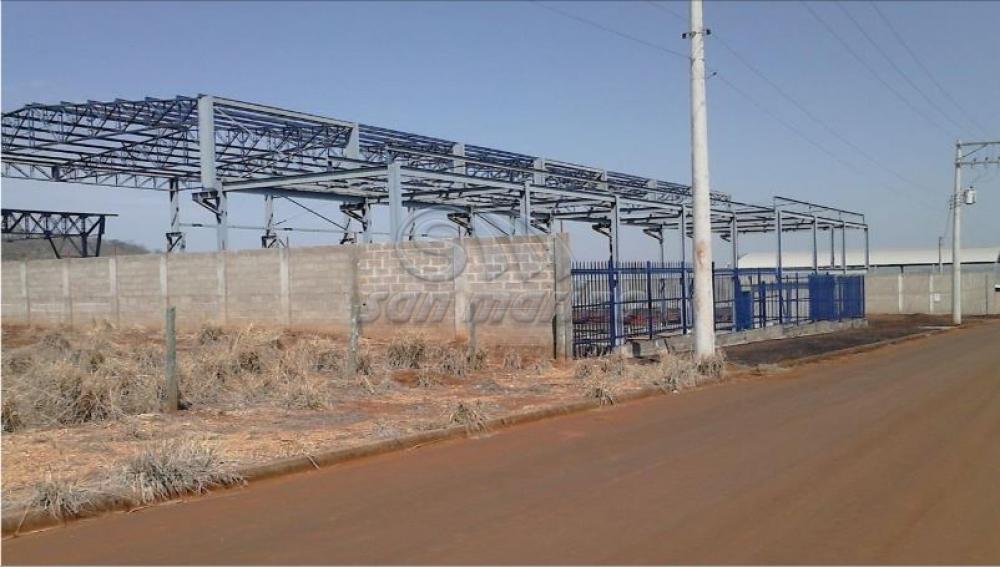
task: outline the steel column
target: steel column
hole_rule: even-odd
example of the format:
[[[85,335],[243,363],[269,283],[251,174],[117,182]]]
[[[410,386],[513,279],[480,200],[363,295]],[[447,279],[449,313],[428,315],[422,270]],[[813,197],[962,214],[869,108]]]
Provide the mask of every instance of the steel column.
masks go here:
[[[166,234],[167,244],[167,252],[169,253],[177,250],[184,251],[186,247],[183,233],[180,226],[180,194],[178,179],[174,178],[170,180],[168,189],[169,193],[170,225],[170,231]]]
[[[738,227],[738,222],[737,215],[733,213],[731,220],[731,236],[732,258],[732,268],[735,276],[738,269],[739,260]]]
[[[264,196],[265,206],[265,227],[264,232],[261,238],[261,242],[262,248],[271,248],[277,246],[276,235],[274,229],[274,195],[269,193]]]
[[[842,223],[841,228],[841,261],[842,273],[847,274],[847,260],[846,237],[846,224]]]
[[[831,224],[829,227],[830,233],[830,269],[833,270],[836,268],[835,239],[835,226]]]
[[[352,123],[347,143],[344,149],[344,156],[353,160],[361,160],[360,145],[360,125],[357,123]],[[341,213],[341,222],[344,228],[344,233],[341,239],[341,245],[351,239],[350,230],[352,222],[352,217],[347,212],[342,210]],[[366,223],[362,220],[362,233],[365,234],[369,229]],[[357,184],[348,180],[347,185],[349,189],[353,189]],[[353,240],[356,243],[359,239],[355,237]]]
[[[864,247],[865,245],[864,259],[865,271],[867,272],[870,268],[870,253],[869,232],[869,228],[865,225],[864,232]]]
[[[818,218],[813,214],[812,233],[812,267],[814,273],[818,272]]]
[[[616,273],[615,277],[616,279],[613,289],[612,298],[614,323],[616,329],[623,330],[623,313],[621,307],[622,300],[621,287],[617,281],[617,273],[616,271],[620,264],[620,244],[619,240],[620,220],[620,205],[619,198],[615,195],[611,213],[611,223],[609,231],[610,253],[610,257],[611,271]],[[620,344],[615,336],[613,337],[612,346],[616,347]]]
[[[363,216],[363,223],[362,242],[367,243],[372,243],[372,233],[373,225],[371,217],[372,207],[366,200],[363,204],[362,214]]]
[[[402,238],[403,209],[402,201],[401,165],[398,160],[394,160],[388,165],[387,186],[389,199],[390,219],[390,240],[393,242],[400,242]]]
[[[660,225],[658,229],[659,239],[658,237],[659,245],[659,259],[661,266],[666,264],[666,246],[665,229],[663,225]]]
[[[531,194],[531,182],[525,180],[521,198],[520,219],[520,224],[523,235],[531,235],[531,217],[532,213]]]
[[[218,195],[218,204],[216,216],[217,224],[217,247],[220,252],[228,248],[228,212],[227,199],[217,178],[216,163],[216,151],[214,109],[214,101],[211,96],[201,95],[198,99],[198,131],[200,174],[201,183],[205,191],[215,191]]]
[[[777,253],[776,272],[776,286],[778,291],[779,323],[784,324],[785,309],[783,287],[783,268],[782,223],[782,213],[780,209],[776,209],[776,216]]]

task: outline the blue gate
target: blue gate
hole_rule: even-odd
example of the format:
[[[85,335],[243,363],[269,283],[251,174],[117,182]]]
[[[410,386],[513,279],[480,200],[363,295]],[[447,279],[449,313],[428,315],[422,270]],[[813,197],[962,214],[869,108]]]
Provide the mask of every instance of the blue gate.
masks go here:
[[[692,327],[693,267],[677,263],[640,262],[577,262],[572,266],[574,355],[582,356],[604,353],[630,339],[689,333]],[[780,324],[799,324],[816,321],[864,317],[864,276],[787,272],[764,269],[713,269],[716,331],[738,331]]]

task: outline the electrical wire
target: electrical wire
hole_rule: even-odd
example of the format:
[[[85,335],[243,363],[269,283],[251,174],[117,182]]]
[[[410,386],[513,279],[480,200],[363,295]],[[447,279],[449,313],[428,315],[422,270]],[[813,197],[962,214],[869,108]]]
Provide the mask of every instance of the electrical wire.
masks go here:
[[[578,22],[615,35],[627,40],[639,43],[653,49],[675,56],[685,59],[689,59],[689,55],[646,40],[630,34],[625,33],[597,22],[550,5],[541,3],[536,0],[532,0],[532,4],[538,7]]]
[[[896,89],[857,52],[829,23],[804,0],[799,0],[800,4],[821,24],[859,64],[881,84],[895,96],[899,99],[926,122],[944,133],[949,137],[953,137],[952,133],[922,111]]]
[[[910,180],[871,155],[820,118],[771,79],[727,42],[724,38],[715,32],[712,37],[714,42],[718,44],[749,70],[773,89],[784,99],[820,126],[835,138],[849,147],[871,164],[888,173],[905,184],[923,190],[927,189]],[[647,4],[663,11],[683,21],[683,16],[651,0],[647,0]]]
[[[913,81],[906,72],[903,71],[889,55],[867,31],[842,2],[835,2],[840,9],[860,32],[882,57],[923,99],[931,108],[933,108],[960,131],[966,128],[954,120],[937,104],[929,98],[922,88]]]
[[[878,16],[900,44],[908,53],[927,77],[941,93],[946,98],[954,105],[965,118],[983,134],[987,132],[974,117],[951,94],[948,90],[944,88],[934,75],[910,46],[892,23],[875,2],[870,1],[869,4],[874,10]]]
[[[717,71],[711,71],[710,76],[714,77],[725,84],[734,92],[746,100],[763,113],[850,171],[862,177],[869,177],[853,164],[845,160],[821,143],[817,141],[789,122],[773,112],[747,92],[739,87],[725,76]],[[617,30],[590,20],[533,0],[533,4],[557,14],[622,38],[659,51],[689,59],[689,55],[683,54],[631,34]],[[908,199],[915,200],[919,204],[936,210],[938,208],[922,198],[899,190],[886,183],[880,183],[881,186]],[[684,19],[679,14],[673,13],[677,18]]]

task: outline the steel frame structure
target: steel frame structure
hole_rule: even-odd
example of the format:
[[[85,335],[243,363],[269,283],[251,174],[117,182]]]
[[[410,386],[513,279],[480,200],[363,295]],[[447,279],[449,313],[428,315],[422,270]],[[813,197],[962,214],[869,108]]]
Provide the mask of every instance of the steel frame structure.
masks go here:
[[[4,208],[2,212],[2,232],[5,240],[20,240],[43,239],[48,241],[56,258],[61,258],[61,246],[56,246],[55,239],[70,243],[80,257],[99,256],[107,218],[117,216],[113,214],[10,209]],[[90,238],[95,239],[95,245],[92,251],[89,245]]]
[[[331,118],[215,96],[203,95],[158,99],[29,105],[2,115],[2,174],[8,177],[155,190],[168,193],[171,224],[166,236],[168,251],[184,250],[183,227],[215,226],[218,250],[227,249],[229,228],[262,230],[262,247],[283,245],[278,231],[303,230],[275,225],[272,200],[277,197],[293,200],[301,197],[338,201],[344,218],[340,221],[324,218],[336,227],[325,231],[341,234],[341,242],[373,240],[372,208],[389,207],[389,235],[394,242],[413,237],[412,227],[406,226],[405,209],[441,209],[466,234],[473,235],[477,218],[499,228],[498,217],[510,219],[509,234],[550,233],[555,220],[583,221],[608,237],[610,258],[618,260],[620,226],[636,226],[660,243],[661,257],[665,255],[666,231],[678,231],[684,251],[691,232],[691,189],[687,185]],[[867,259],[868,227],[862,214],[778,196],[770,206],[741,203],[722,193],[712,193],[711,230],[731,243],[733,267],[738,267],[740,234],[775,233],[780,252],[783,232],[813,231],[814,267],[819,270],[818,232],[829,232],[833,248],[836,231],[841,231],[842,268],[846,271],[846,230],[864,231]],[[229,224],[228,195],[263,194],[265,201],[265,222],[263,227]],[[180,222],[180,196],[185,191],[216,218],[212,225]]]

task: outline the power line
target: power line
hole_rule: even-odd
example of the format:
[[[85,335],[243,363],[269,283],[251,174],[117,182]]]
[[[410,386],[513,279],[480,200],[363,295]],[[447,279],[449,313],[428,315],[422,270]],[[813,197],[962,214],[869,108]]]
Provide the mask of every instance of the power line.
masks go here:
[[[663,11],[671,15],[681,21],[687,24],[686,18],[682,14],[652,0],[645,0],[647,4]]]
[[[744,57],[722,37],[717,33],[712,35],[716,42],[733,56],[744,66],[766,83],[787,101],[841,142],[848,146],[870,163],[883,170],[902,182],[915,188],[926,189],[913,182],[875,158],[819,117],[777,84],[765,74],[759,68]],[[684,19],[681,15],[651,0],[647,0],[648,4],[677,18]]]
[[[733,91],[745,99],[763,113],[768,116],[805,141],[819,150],[841,165],[859,176],[867,178],[868,176],[854,165],[840,157],[834,152],[770,110],[751,95],[736,85],[723,75],[715,71],[709,76],[716,77],[728,86]],[[673,55],[689,59],[689,56],[627,33],[603,25],[593,21],[533,0],[534,5],[548,10],[554,13],[650,48]],[[930,204],[923,199],[901,191],[885,183],[880,184],[887,189],[911,199],[915,199],[923,205],[936,209],[937,207]],[[673,13],[674,16],[684,20],[679,14]]]
[[[863,172],[859,170],[856,166],[846,161],[790,123],[780,116],[771,111],[747,92],[737,86],[722,74],[716,74],[719,80],[728,86],[735,92],[744,98],[766,115],[774,120],[842,165],[857,174],[864,176]]]
[[[761,111],[792,132],[827,155],[846,168],[861,177],[868,178],[866,174],[851,163],[846,161],[790,123],[768,109],[748,93],[738,87],[721,74],[716,74],[717,78],[735,92],[751,103]],[[890,191],[908,199],[912,199],[927,208],[933,209],[937,208],[922,197],[902,191],[886,183],[883,182],[879,184]]]
[[[923,98],[925,102],[940,113],[943,117],[954,125],[961,132],[965,127],[954,120],[938,105],[928,97],[924,91],[905,73],[871,36],[860,23],[841,2],[837,2],[837,5],[853,24],[891,67]]]
[[[783,119],[770,111],[750,95],[738,87],[729,80],[717,72],[713,72],[713,76],[717,77],[763,112],[832,158],[853,171],[860,173],[853,165],[840,158],[835,154]],[[688,59],[689,56],[627,33],[617,30],[539,2],[533,2],[534,5],[547,9],[555,13],[615,35],[651,48]],[[678,17],[684,19],[679,14],[673,13]]]
[[[641,44],[647,47],[685,59],[690,59],[687,54],[667,48],[661,45],[654,43],[633,35],[625,33],[597,22],[540,2],[532,0],[532,4],[536,6],[581,23],[620,37],[624,39],[633,41]]]
[[[929,117],[911,102],[908,98],[904,96],[894,87],[883,78],[879,72],[872,68],[870,64],[854,50],[850,43],[843,39],[832,26],[815,11],[807,2],[800,0],[799,2],[841,45],[850,54],[874,77],[888,90],[892,93],[911,109],[913,112],[922,118],[928,123],[945,133],[947,136],[952,137],[952,133],[942,126],[935,120]]]
[[[945,89],[927,67],[921,59],[908,44],[875,2],[868,2],[872,7],[885,25],[917,64],[918,66],[942,94],[946,98],[955,106],[964,117],[982,133],[986,132],[980,125],[978,121]]]

